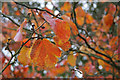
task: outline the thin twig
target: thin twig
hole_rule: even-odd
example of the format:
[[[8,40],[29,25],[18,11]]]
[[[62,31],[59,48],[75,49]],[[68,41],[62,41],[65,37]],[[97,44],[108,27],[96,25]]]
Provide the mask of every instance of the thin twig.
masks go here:
[[[109,60],[110,58],[110,60],[114,66],[115,67],[119,70],[120,70],[120,67],[116,65],[114,61],[113,61],[111,57],[98,51],[91,47],[88,43],[85,38],[83,38],[79,33],[78,35],[81,39],[85,41],[85,42],[88,47],[89,48],[95,52],[108,58]]]
[[[44,9],[40,9],[36,7],[32,7],[25,4],[20,3],[13,0],[16,4],[23,6],[29,9],[35,9],[40,11],[44,11],[53,16],[59,19],[63,19],[59,17],[48,11]]]
[[[8,18],[10,20],[19,27],[21,26],[8,16],[0,12],[0,14],[4,15],[2,16]]]
[[[43,26],[46,22],[47,21],[44,21],[41,26],[38,27],[35,31],[36,31]]]

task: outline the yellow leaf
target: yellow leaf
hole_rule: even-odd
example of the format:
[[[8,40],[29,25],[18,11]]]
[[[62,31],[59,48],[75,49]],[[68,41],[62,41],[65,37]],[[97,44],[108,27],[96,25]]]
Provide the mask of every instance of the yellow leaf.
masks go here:
[[[71,55],[68,55],[68,57],[67,61],[71,66],[75,66],[76,64],[76,58],[73,54],[69,54]]]
[[[31,65],[32,61],[31,62],[30,54],[32,47],[30,48],[28,48],[24,46],[21,50],[18,56],[18,61],[25,66],[26,65]]]

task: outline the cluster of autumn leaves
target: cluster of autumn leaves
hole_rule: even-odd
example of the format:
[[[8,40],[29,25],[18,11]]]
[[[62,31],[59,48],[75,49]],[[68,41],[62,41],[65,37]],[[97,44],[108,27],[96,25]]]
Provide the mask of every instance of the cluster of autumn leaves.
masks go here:
[[[77,36],[79,34],[78,30],[78,26],[76,26],[75,22],[74,24],[71,18],[71,12],[68,12],[71,10],[72,6],[69,2],[65,2],[63,6],[61,7],[61,11],[66,11],[66,13],[60,17],[63,19],[59,19],[51,16],[51,15],[44,11],[40,11],[38,12],[35,10],[28,9],[28,13],[34,14],[35,19],[36,17],[36,22],[35,20],[31,20],[31,23],[34,23],[35,26],[33,27],[36,29],[44,23],[45,20],[47,22],[42,26],[46,26],[45,27],[44,29],[41,28],[36,31],[37,33],[41,33],[43,37],[43,38],[30,40],[23,46],[17,58],[20,63],[24,66],[26,65],[33,66],[31,65],[38,66],[40,70],[44,69],[49,70],[51,71],[47,74],[51,77],[58,75],[56,74],[61,74],[65,72],[65,71],[69,71],[68,65],[67,67],[66,65],[68,64],[72,66],[76,66],[77,63],[76,62],[78,56],[80,56],[80,54],[79,53],[74,56],[72,51],[69,53],[66,60],[61,61],[65,67],[60,67],[60,65],[61,64],[57,63],[63,52],[68,51],[73,43],[70,42],[71,36],[72,37],[76,36],[75,39],[71,40],[71,41],[75,42],[75,45],[78,42],[82,44],[81,46],[78,46],[80,51],[82,51],[88,54],[94,54],[101,57],[106,60],[110,60],[109,59],[105,57],[95,53],[95,52],[87,47],[82,39],[79,39],[81,38]],[[79,6],[75,8],[76,18],[76,22],[79,26],[83,26],[83,30],[84,28],[86,31],[87,27],[86,24],[92,24],[91,27],[92,32],[96,33],[92,37],[96,43],[97,44],[97,48],[93,42],[91,42],[91,39],[88,35],[87,37],[81,33],[81,36],[86,39],[89,44],[90,42],[90,46],[93,47],[100,52],[102,52],[102,53],[110,56],[113,57],[113,61],[118,60],[117,51],[117,46],[116,48],[118,36],[113,36],[108,33],[115,20],[117,24],[120,24],[116,21],[119,21],[117,17],[115,15],[119,14],[118,13],[120,7],[117,7],[113,4],[108,5],[109,9],[105,7],[105,11],[107,14],[103,16],[102,20],[99,22],[92,17],[93,16],[83,10],[81,6]],[[14,32],[12,32],[11,35],[4,36],[7,38],[10,36],[16,43],[12,45],[11,43],[10,48],[10,50],[14,50],[17,51],[21,45],[21,44],[26,42],[29,39],[25,37],[29,35],[23,28],[26,28],[26,26],[29,20],[25,18],[19,28],[15,28],[18,30],[16,31],[15,32],[17,34],[13,34]],[[96,71],[95,66],[91,63],[90,59],[85,65],[86,66],[80,66],[80,69],[87,72],[88,71],[89,71],[88,74],[93,75]],[[103,60],[92,57],[90,57],[94,60],[98,61],[98,64],[103,66],[102,67],[107,71],[111,71],[112,66],[111,66],[103,61]],[[44,37],[52,33],[52,31],[53,31],[55,35],[52,38],[55,44],[54,45],[51,41]],[[5,12],[6,7],[8,9],[6,3],[4,3],[4,5],[2,9],[2,12],[7,15],[8,15],[9,10],[7,10]],[[101,46],[104,48],[108,48],[109,49],[102,50],[98,47]],[[37,37],[35,36],[39,34],[34,33],[33,34],[31,37]],[[46,10],[51,12],[52,14],[53,12],[54,11],[47,9],[49,8],[45,8]],[[19,16],[20,14],[18,11],[14,13]],[[3,29],[3,31],[7,31],[9,35],[10,32],[8,30],[4,29]],[[16,4],[12,3],[13,6],[12,7],[14,8]],[[81,54],[82,56],[86,56],[87,55]],[[18,44],[16,47],[13,45]],[[51,30],[47,32],[44,32],[48,30]],[[106,43],[106,41],[109,41],[109,43]],[[116,74],[118,74],[117,70],[116,72],[115,70]],[[118,10],[118,11],[116,11],[116,7]],[[57,67],[54,65],[57,64]],[[38,14],[38,15],[36,14],[37,12]],[[5,27],[7,27],[6,24]],[[106,33],[106,35],[103,34]],[[11,25],[14,26],[16,25]],[[52,71],[52,75],[51,73]]]
[[[70,39],[70,35],[72,35],[71,31],[75,35],[79,34],[78,33],[77,28],[73,22],[69,19],[70,18],[66,16],[62,16],[63,20],[51,18],[51,17],[48,13],[44,12],[42,14],[45,19],[50,25],[51,28],[54,32],[56,36],[53,37],[53,39],[55,42],[55,44],[51,43],[50,41],[46,39],[42,39],[41,41],[41,39],[35,40],[31,48],[28,48],[24,46],[20,52],[18,58],[19,61],[24,65],[32,64],[32,63],[36,65],[41,67],[41,69],[47,68],[51,68],[55,67],[55,63],[56,64],[58,60],[57,58],[60,57],[62,52],[61,51],[58,47],[60,47],[65,51],[69,50],[69,49],[71,46],[69,39]],[[18,36],[18,35],[20,30],[18,28],[18,31],[16,35],[14,39],[16,42],[16,40],[20,40],[22,38]],[[23,24],[24,25],[25,22],[26,24],[26,19],[22,24],[20,28],[21,28]],[[28,42],[24,45],[27,45],[31,42]],[[71,27],[72,31],[70,29]],[[17,35],[18,38],[16,38]]]

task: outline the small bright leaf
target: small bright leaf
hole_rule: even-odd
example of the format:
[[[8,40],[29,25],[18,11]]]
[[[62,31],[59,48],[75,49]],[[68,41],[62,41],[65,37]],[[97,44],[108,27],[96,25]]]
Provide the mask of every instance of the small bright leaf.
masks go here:
[[[41,40],[36,40],[33,46],[32,50],[30,54],[30,56],[34,64],[39,66],[41,69],[48,68],[53,68],[57,62],[58,61],[57,56],[58,58],[61,54],[61,51],[60,50],[56,45],[52,44],[49,40],[45,39]]]
[[[76,19],[78,24],[81,26],[84,24],[84,17],[77,17]]]
[[[32,62],[30,57],[30,53],[32,48],[27,48],[24,46],[21,50],[18,56],[18,61],[25,66],[26,65],[31,65]]]
[[[15,14],[18,16],[20,16],[20,11],[18,9],[16,12],[15,10]]]
[[[107,27],[111,27],[111,26],[113,23],[113,16],[111,14],[107,14],[107,15],[103,17],[103,21],[106,26]]]
[[[84,17],[85,15],[85,11],[81,8],[83,7],[78,7],[75,9],[76,15],[76,17]]]
[[[61,7],[61,11],[70,11],[71,9],[71,4],[69,2],[65,2],[63,6]]]
[[[89,14],[87,14],[86,17],[86,23],[89,24],[93,23],[93,19],[94,20],[92,16]]]
[[[76,58],[71,52],[68,56],[67,61],[71,66],[75,66],[76,64]]]
[[[84,23],[85,11],[81,8],[83,7],[77,7],[75,10],[76,14],[76,18],[77,22],[81,27]]]

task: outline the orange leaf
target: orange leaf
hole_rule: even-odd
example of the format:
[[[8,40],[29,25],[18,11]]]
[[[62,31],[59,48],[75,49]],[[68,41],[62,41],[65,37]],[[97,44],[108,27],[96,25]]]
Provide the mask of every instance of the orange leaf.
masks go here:
[[[20,11],[18,9],[16,12],[15,10],[15,14],[18,16],[20,16]]]
[[[81,8],[83,7],[77,7],[75,10],[76,14],[76,18],[77,22],[81,27],[84,23],[85,11]]]
[[[75,10],[76,14],[76,18],[79,17],[84,17],[85,15],[85,11],[81,8],[83,7],[77,7]]]
[[[60,46],[64,51],[70,50],[69,49],[71,46],[70,41],[67,41],[67,42]]]
[[[61,51],[60,50],[56,45],[52,44],[49,40],[45,39],[41,40],[36,40],[33,46],[32,50],[30,54],[30,56],[34,64],[39,66],[41,69],[48,68],[53,68],[56,63],[58,59],[56,58],[59,57],[61,55]]]
[[[103,21],[104,25],[107,25],[105,26],[110,28],[113,23],[113,16],[111,14],[107,14],[107,15],[103,17]]]
[[[91,61],[89,61],[85,64],[84,68],[87,73],[87,74],[92,75],[96,72],[95,66],[93,65],[92,65]]]
[[[84,23],[84,17],[76,17],[77,22],[81,27]]]
[[[86,17],[86,23],[89,24],[93,23],[93,19],[94,20],[92,16],[89,14],[87,14]]]
[[[31,41],[29,40],[25,45],[26,47],[30,47],[31,45]],[[25,43],[28,39],[25,39],[21,42]]]
[[[63,6],[61,7],[61,11],[70,11],[71,9],[71,4],[69,2],[65,2]]]
[[[116,6],[115,5],[111,3],[110,5],[109,3],[109,9],[108,13],[110,13],[111,15],[115,15],[114,14],[116,10]]]
[[[69,41],[65,42],[61,41],[61,39],[59,39],[59,38],[55,36],[54,38],[53,36],[54,42],[55,40],[56,45],[60,47],[65,51],[70,50],[68,49],[72,46],[71,45]]]
[[[43,16],[46,20],[47,21],[50,23],[51,27],[53,30],[56,36],[60,42],[62,44],[68,41],[70,37],[70,27],[69,23],[63,20],[58,19],[54,19],[50,17],[47,13],[46,14],[44,11]]]
[[[109,45],[112,46],[116,44],[114,43],[118,41],[118,36],[114,37],[110,40]]]
[[[57,37],[60,37],[58,38],[65,42],[69,40],[70,36],[70,27],[69,23],[66,22],[62,20],[57,19],[55,22],[56,23],[53,30],[54,30],[55,33]]]
[[[27,48],[24,46],[21,50],[18,56],[18,61],[25,66],[26,65],[31,65],[32,61],[31,62],[30,54],[32,47],[31,48]]]
[[[64,72],[69,70],[68,66],[62,66],[64,67],[55,68],[50,70],[47,74],[47,76],[52,77],[53,78],[59,74],[65,73]]]
[[[78,32],[76,25],[71,21],[73,20],[70,20],[70,17],[64,15],[63,14],[62,19],[69,23],[72,30],[72,32],[75,36],[76,34],[77,36]]]

